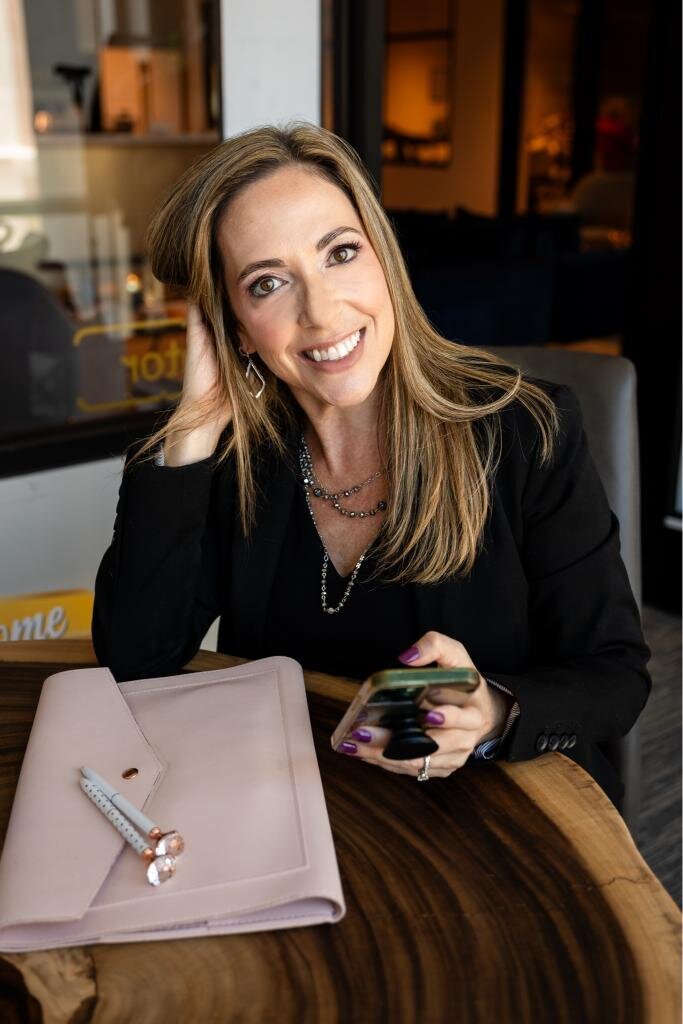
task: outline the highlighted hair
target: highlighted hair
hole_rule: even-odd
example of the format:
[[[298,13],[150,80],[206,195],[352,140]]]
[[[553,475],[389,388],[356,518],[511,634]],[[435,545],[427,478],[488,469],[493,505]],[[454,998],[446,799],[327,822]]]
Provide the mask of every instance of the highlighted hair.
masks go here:
[[[395,315],[395,332],[391,352],[378,382],[380,402],[379,442],[388,481],[389,507],[378,540],[379,569],[385,579],[431,584],[455,574],[469,574],[478,555],[490,506],[490,482],[500,456],[500,411],[516,400],[530,413],[538,426],[540,463],[548,462],[559,424],[551,398],[518,370],[488,352],[444,339],[430,324],[416,298],[391,223],[377,199],[372,180],[352,147],[325,129],[297,121],[283,127],[267,126],[241,133],[219,145],[189,169],[171,190],[150,224],[147,239],[152,271],[161,282],[183,289],[189,300],[197,305],[214,341],[218,372],[217,388],[201,405],[177,409],[134,456],[133,462],[168,439],[168,444],[230,407],[233,416],[218,462],[234,457],[243,532],[248,535],[253,524],[256,495],[253,458],[261,445],[271,445],[284,456],[283,434],[296,418],[298,408],[288,388],[263,365],[267,386],[258,402],[250,394],[239,353],[238,324],[229,302],[216,236],[218,223],[233,198],[250,184],[285,166],[301,165],[340,187],[353,205],[384,272]]]

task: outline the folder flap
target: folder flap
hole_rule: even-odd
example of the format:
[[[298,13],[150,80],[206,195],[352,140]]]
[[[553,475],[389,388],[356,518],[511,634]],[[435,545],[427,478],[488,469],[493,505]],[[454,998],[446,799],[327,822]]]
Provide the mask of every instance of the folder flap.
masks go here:
[[[80,789],[80,767],[85,764],[96,771],[141,809],[161,780],[165,768],[135,720],[110,671],[104,667],[61,672],[48,677],[44,683],[17,787],[0,866],[0,927],[35,921],[64,921],[80,919],[91,904],[126,842]],[[130,769],[138,769],[135,777],[124,781],[122,774]],[[144,864],[140,860],[140,872],[144,877]]]

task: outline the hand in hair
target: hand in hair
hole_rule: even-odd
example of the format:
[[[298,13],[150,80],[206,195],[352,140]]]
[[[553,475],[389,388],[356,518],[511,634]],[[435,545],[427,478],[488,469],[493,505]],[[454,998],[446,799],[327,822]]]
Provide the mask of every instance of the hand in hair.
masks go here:
[[[197,306],[188,303],[186,353],[184,377],[180,405],[185,409],[205,402],[215,393],[218,383],[218,369],[214,342]],[[229,423],[232,411],[226,408],[222,416],[222,430]]]
[[[232,410],[227,401],[217,402],[219,374],[214,342],[210,332],[204,323],[200,312],[196,305],[189,303],[187,321],[186,358],[181,400],[169,424],[169,432],[165,445],[165,461],[168,466],[184,465],[210,456],[215,449],[221,434],[232,418]]]
[[[429,777],[445,777],[464,765],[478,743],[502,735],[513,700],[494,688],[480,675],[480,685],[470,694],[457,694],[457,703],[452,703],[456,698],[449,693],[449,703],[442,703],[437,692],[432,691],[433,700],[424,703],[432,718],[426,731],[438,744],[439,750],[430,756]],[[389,731],[379,727],[361,726],[345,737],[346,746],[343,751],[394,773],[416,775],[423,766],[423,759],[398,761],[385,758],[382,752],[391,737]],[[412,667],[421,667],[435,663],[441,667],[454,668],[464,667],[476,669],[464,645],[452,638],[431,630],[399,658]]]

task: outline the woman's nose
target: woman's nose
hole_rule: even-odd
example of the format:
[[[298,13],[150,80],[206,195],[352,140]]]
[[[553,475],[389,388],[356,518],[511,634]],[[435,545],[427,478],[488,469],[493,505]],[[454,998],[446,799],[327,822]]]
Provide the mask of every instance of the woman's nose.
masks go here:
[[[333,327],[338,321],[342,306],[341,297],[333,285],[326,281],[316,280],[305,281],[301,290],[301,302],[299,319],[302,326],[315,327]]]

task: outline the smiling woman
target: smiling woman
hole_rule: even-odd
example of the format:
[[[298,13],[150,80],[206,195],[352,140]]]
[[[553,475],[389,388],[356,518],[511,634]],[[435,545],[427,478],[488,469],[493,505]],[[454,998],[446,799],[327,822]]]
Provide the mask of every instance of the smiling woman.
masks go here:
[[[395,327],[392,305],[382,266],[365,233],[361,219],[343,191],[304,165],[285,166],[250,185],[234,198],[219,221],[217,233],[228,299],[240,326],[238,332],[243,351],[258,358],[279,381],[284,382],[309,420],[338,424],[342,409],[354,408],[353,419],[373,393],[392,346]],[[263,249],[264,237],[278,257],[253,260]],[[366,457],[378,460],[376,443]]]
[[[191,301],[183,395],[169,420],[126,462],[112,546],[104,556],[96,586],[93,638],[99,659],[121,680],[177,672],[195,653],[209,625],[220,616],[218,650],[244,656],[291,655],[307,667],[360,679],[399,660],[412,666],[476,667],[480,685],[458,703],[433,706],[424,720],[439,747],[428,763],[432,775],[447,776],[472,756],[527,759],[549,748],[563,750],[586,766],[618,802],[620,785],[596,744],[628,732],[645,701],[650,684],[638,614],[619,552],[618,529],[586,446],[578,404],[570,389],[527,377],[488,353],[443,338],[432,328],[415,298],[394,233],[359,158],[345,142],[310,124],[248,131],[223,143],[185,175],[164,202],[149,229],[150,260],[158,279],[183,288]],[[425,764],[384,758],[386,734],[359,724],[337,749],[383,768],[425,778]]]

